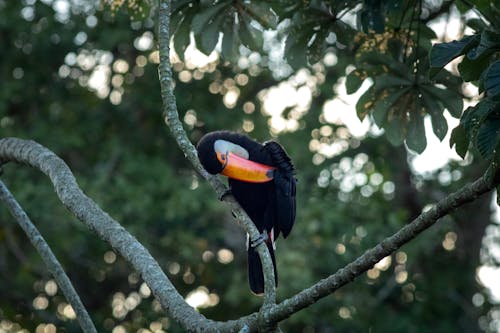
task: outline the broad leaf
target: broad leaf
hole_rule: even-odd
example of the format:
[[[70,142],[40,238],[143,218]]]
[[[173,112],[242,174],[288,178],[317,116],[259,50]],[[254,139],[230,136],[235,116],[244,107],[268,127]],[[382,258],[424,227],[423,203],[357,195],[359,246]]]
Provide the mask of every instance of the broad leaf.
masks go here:
[[[192,29],[193,33],[197,35],[203,32],[207,24],[217,16],[220,12],[232,3],[228,1],[224,1],[216,5],[205,8],[200,12],[194,16],[192,23]]]
[[[479,35],[473,35],[471,36],[467,36],[459,41],[453,41],[448,43],[444,43],[436,44],[432,47],[430,54],[431,77],[435,76],[439,70],[447,64],[452,60],[461,55],[469,51],[472,47],[476,46],[479,42]]]
[[[485,73],[483,81],[484,81],[484,88],[488,96],[493,97],[500,94],[500,60],[495,61],[497,62],[492,63]]]
[[[375,91],[378,92],[384,89],[389,88],[393,88],[402,89],[406,87],[410,86],[414,83],[409,79],[404,77],[400,77],[389,74],[384,74],[377,76],[373,79],[375,80],[374,87]]]
[[[463,100],[461,96],[457,93],[451,90],[447,89],[442,89],[435,86],[423,85],[421,88],[431,95],[436,99],[446,108],[447,108],[450,113],[453,117],[458,118],[461,116],[463,109]]]
[[[244,3],[244,4],[249,13],[252,17],[254,19],[266,29],[276,29],[278,22],[278,17],[271,8],[269,4],[265,2],[252,2]]]
[[[406,139],[406,143],[408,148],[420,154],[425,150],[427,143],[424,124],[423,116],[418,113],[410,113],[410,119],[408,125],[408,131]]]
[[[458,65],[459,72],[463,80],[467,82],[472,81],[478,80],[483,72],[489,65],[489,57],[480,57],[471,61],[466,55]]]
[[[421,95],[422,101],[428,113],[431,117],[432,126],[434,134],[442,141],[446,135],[448,130],[448,125],[446,120],[443,114],[443,109],[432,95],[428,94],[426,90],[422,90]]]
[[[366,74],[364,74],[362,70],[357,69],[352,71],[346,76],[345,86],[346,84],[346,90],[347,94],[352,94],[356,92],[361,86],[363,82],[366,78]]]
[[[469,140],[467,136],[467,134],[464,128],[459,124],[459,125],[452,130],[450,138],[450,148],[454,146],[455,146],[455,150],[460,157],[465,158],[466,153],[468,149],[469,144]]]
[[[488,117],[483,123],[480,127],[477,133],[476,142],[476,146],[479,152],[483,158],[488,159],[492,158],[494,152],[497,147],[500,136],[500,118],[492,117]]]
[[[377,125],[382,128],[386,126],[388,115],[390,111],[403,95],[409,92],[410,88],[405,88],[391,93],[386,96],[382,96],[374,105],[372,115],[374,120]],[[401,123],[400,126],[404,126]]]
[[[478,46],[470,50],[467,54],[468,57],[473,60],[483,56],[487,56],[491,54],[496,51],[500,50],[500,34],[492,31],[482,31],[480,42]]]

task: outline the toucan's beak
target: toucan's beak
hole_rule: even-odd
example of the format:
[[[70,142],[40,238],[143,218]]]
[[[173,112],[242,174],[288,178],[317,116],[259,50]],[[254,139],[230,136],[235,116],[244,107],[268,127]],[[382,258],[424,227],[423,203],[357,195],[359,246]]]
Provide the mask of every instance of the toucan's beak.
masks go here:
[[[273,179],[273,175],[275,168],[243,158],[231,152],[225,153],[217,152],[217,158],[223,166],[221,174],[233,179],[249,182],[260,183],[271,181]]]
[[[254,162],[248,159],[249,155],[247,150],[240,146],[225,140],[217,140],[214,144],[214,149],[216,153],[218,161],[222,164],[223,168],[221,174],[233,179],[247,182],[260,183],[267,182],[273,179],[274,167],[268,166],[260,163]]]

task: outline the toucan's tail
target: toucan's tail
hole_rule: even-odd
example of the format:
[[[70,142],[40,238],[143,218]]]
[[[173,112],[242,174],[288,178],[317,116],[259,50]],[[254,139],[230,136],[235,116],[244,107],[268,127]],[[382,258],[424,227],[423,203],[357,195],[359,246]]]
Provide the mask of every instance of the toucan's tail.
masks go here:
[[[255,294],[259,295],[264,293],[264,279],[262,265],[260,258],[257,252],[254,247],[248,246],[248,272],[250,288]],[[276,287],[278,284],[278,277],[276,267],[276,262],[272,242],[266,242],[266,244],[270,253],[274,269],[275,283]]]

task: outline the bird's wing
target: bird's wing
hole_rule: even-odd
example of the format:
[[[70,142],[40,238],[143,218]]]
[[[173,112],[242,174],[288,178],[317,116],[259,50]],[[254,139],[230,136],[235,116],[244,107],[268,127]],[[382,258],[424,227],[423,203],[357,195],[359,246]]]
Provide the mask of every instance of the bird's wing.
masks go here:
[[[275,226],[277,227],[275,231],[277,234],[281,231],[284,237],[287,237],[293,226],[296,214],[296,189],[295,168],[286,152],[281,145],[273,141],[269,141],[264,144],[264,148],[270,155],[273,161],[273,165],[277,168],[274,173],[275,196],[276,214],[276,221]]]

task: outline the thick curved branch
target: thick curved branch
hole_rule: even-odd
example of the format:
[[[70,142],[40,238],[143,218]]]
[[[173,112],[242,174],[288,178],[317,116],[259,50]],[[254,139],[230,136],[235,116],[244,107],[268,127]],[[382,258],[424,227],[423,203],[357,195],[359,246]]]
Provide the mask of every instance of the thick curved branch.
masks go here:
[[[69,168],[65,162],[48,149],[33,141],[24,140],[13,138],[2,138],[0,142],[0,163],[12,161],[33,167],[41,171],[49,177],[53,184],[57,195],[66,208],[74,214],[78,219],[84,223],[102,239],[106,241],[138,271],[164,309],[189,332],[236,332],[247,325],[252,332],[256,330],[257,314],[251,315],[237,320],[225,322],[215,322],[207,319],[187,304],[169,280],[156,261],[144,247],[116,221],[105,212],[91,199],[82,192]]]
[[[322,280],[270,309],[269,316],[270,320],[275,321],[280,321],[289,317],[294,313],[314,303],[320,299],[329,295],[341,287],[347,284],[371,268],[380,260],[394,252],[403,245],[434,224],[437,220],[463,205],[474,200],[479,196],[493,189],[499,181],[491,182],[487,181],[484,176],[474,182],[466,185],[466,186],[442,199],[429,210],[422,213],[415,219],[397,232],[363,254],[354,261],[339,270],[334,274]]]
[[[220,198],[225,192],[226,188],[217,177],[211,175],[204,169],[199,161],[196,149],[190,141],[179,118],[175,96],[173,90],[173,80],[171,66],[169,57],[170,51],[169,45],[170,39],[170,22],[171,0],[160,0],[159,17],[159,25],[158,38],[160,58],[159,69],[159,77],[165,120],[178,144],[188,160],[192,163],[197,172],[207,180]],[[263,243],[256,248],[261,259],[263,265],[265,288],[264,308],[274,304],[276,297],[274,273],[272,262],[267,246]],[[224,196],[226,202],[227,202],[244,229],[250,236],[251,239],[255,239],[259,236],[259,232],[248,216],[232,196]]]
[[[3,201],[13,216],[24,231],[33,245],[40,255],[50,273],[51,273],[68,301],[74,310],[83,332],[88,333],[98,333],[85,307],[81,301],[69,278],[47,243],[38,230],[31,221],[26,213],[3,182],[0,180],[0,201]]]

